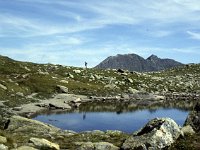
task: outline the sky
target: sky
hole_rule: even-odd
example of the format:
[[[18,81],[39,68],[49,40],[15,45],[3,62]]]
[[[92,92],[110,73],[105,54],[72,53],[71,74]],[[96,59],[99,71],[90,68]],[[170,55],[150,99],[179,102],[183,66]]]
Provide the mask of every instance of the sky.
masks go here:
[[[89,67],[93,67],[109,56],[113,56],[119,54],[127,54],[134,53],[146,58],[152,54],[156,55],[161,58],[169,58],[174,59],[183,63],[200,63],[200,0],[0,0],[0,55],[7,56],[20,61],[29,61],[37,63],[50,63],[71,66],[83,67],[86,60]]]

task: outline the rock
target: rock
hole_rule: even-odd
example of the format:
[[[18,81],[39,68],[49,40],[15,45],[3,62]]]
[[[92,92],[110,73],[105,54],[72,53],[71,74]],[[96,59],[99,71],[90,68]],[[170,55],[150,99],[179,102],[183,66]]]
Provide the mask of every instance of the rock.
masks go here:
[[[78,98],[71,101],[73,103],[81,103],[82,102],[81,98]]]
[[[72,74],[68,73],[67,75],[68,77],[73,79],[74,77]]]
[[[7,143],[7,138],[2,136],[0,136],[0,144],[4,144]]]
[[[128,91],[130,94],[135,94],[139,92],[138,90],[134,89],[131,87],[130,88],[129,86]]]
[[[22,110],[22,107],[14,107],[13,109],[14,111],[18,111]]]
[[[67,105],[69,104],[63,103],[65,104],[61,103],[55,103],[57,102],[53,103],[49,103],[49,106],[51,110],[52,108],[55,109],[71,109],[71,106]]]
[[[24,78],[24,79],[29,77],[30,76],[29,72],[28,74],[24,74],[23,73],[22,78]]]
[[[129,81],[127,82],[133,83],[133,80],[130,78],[126,79]]]
[[[106,133],[106,135],[112,136],[113,137],[118,136],[122,134],[122,131],[114,130],[107,130]]]
[[[43,75],[49,75],[49,73],[47,72],[43,72],[40,70],[39,69],[38,74]]]
[[[96,143],[88,142],[85,142],[81,143],[77,143],[81,146],[77,149],[80,150],[119,150],[119,148],[110,143],[106,142],[100,142]]]
[[[117,72],[122,73],[126,72],[122,69],[118,69]]]
[[[91,79],[91,81],[95,80],[95,78],[93,74],[91,74],[89,78]]]
[[[101,142],[97,143],[94,143],[95,149],[96,150],[119,150],[119,148],[110,143],[106,142]]]
[[[59,132],[61,130],[53,126],[42,123],[42,122],[30,119],[19,116],[13,116],[11,117],[10,117],[8,121],[7,121],[5,126],[4,127],[5,130],[10,132],[14,132],[16,133],[18,132],[30,135],[42,135],[44,136],[50,133],[55,134]]]
[[[78,98],[74,99],[70,101],[75,108],[77,108],[81,105],[82,101],[81,98]]]
[[[186,135],[191,135],[195,134],[195,132],[191,126],[189,125],[185,126],[180,130],[183,132],[183,136],[184,135],[188,136]]]
[[[1,84],[0,83],[0,88],[4,89],[2,90],[7,90],[7,87]]]
[[[99,80],[103,77],[102,76],[95,74],[94,77],[98,80]]]
[[[189,125],[192,127],[195,132],[200,133],[200,103],[197,103],[195,106],[193,111],[189,113],[189,114],[184,124],[184,126]]]
[[[59,82],[63,83],[68,84],[68,81],[66,80],[62,80]]]
[[[127,94],[123,93],[121,96],[121,98],[128,99],[130,99],[130,96]]]
[[[81,73],[81,70],[73,70],[74,73],[79,74]]]
[[[38,149],[28,146],[21,146],[15,149],[10,149],[13,150],[38,150]]]
[[[153,99],[156,100],[164,100],[165,98],[165,96],[155,95],[154,95]]]
[[[68,93],[68,88],[67,87],[60,85],[58,85],[56,86],[59,93]]]
[[[60,148],[58,144],[54,143],[51,142],[45,139],[33,138],[32,137],[29,141],[31,144],[32,142],[34,146],[39,149],[43,149],[54,150],[60,150]]]
[[[28,71],[31,71],[26,65],[24,69]]]
[[[176,139],[180,136],[181,132],[178,125],[172,119],[168,118],[155,118],[149,122],[141,129],[128,138],[123,144],[122,148],[125,150],[136,149],[146,150],[148,149],[159,150],[163,148],[165,148],[169,146],[173,143],[174,143]]]
[[[119,88],[117,85],[113,84],[107,84],[109,85],[105,85],[104,88],[108,88],[112,90],[116,89],[120,89]]]
[[[35,106],[42,107],[48,107],[48,105],[47,104],[39,103],[40,104],[35,104]]]
[[[126,76],[128,76],[128,73],[124,73],[126,72],[122,73],[121,74],[121,75]]]
[[[0,150],[8,150],[8,147],[3,144],[0,144]]]
[[[77,143],[75,144],[80,146],[76,149],[79,150],[95,150],[94,144],[91,142],[87,142],[83,143],[75,142]]]
[[[4,105],[5,107],[4,102],[0,101],[0,107],[4,107]]]
[[[23,97],[25,95],[23,93],[19,92],[17,92],[16,95],[19,96]]]

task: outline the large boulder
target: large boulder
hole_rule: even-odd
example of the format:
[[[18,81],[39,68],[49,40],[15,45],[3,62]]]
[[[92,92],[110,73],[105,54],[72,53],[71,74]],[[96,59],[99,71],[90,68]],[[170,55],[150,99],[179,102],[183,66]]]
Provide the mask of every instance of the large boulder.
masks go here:
[[[24,134],[28,133],[26,134],[40,135],[38,134],[43,135],[51,133],[56,133],[60,131],[61,130],[53,126],[46,124],[43,123],[38,121],[26,118],[19,116],[12,116],[8,121],[6,124],[6,128],[5,126],[6,131],[15,132],[20,132]]]
[[[50,150],[60,150],[60,148],[58,144],[54,143],[51,142],[45,139],[36,138],[32,138],[28,141],[34,145],[34,147],[35,147],[39,149]]]
[[[175,122],[175,121],[169,118],[155,118],[146,124],[143,128],[136,132],[126,140],[123,144],[122,149],[127,150],[134,150],[136,149],[145,150],[149,149],[158,150],[165,148],[169,146],[173,143],[174,143],[176,139],[180,136],[181,132],[180,128],[179,127]]]
[[[200,103],[197,103],[194,108],[192,112],[190,112],[185,122],[184,126],[190,125],[194,130],[195,132],[200,133]]]

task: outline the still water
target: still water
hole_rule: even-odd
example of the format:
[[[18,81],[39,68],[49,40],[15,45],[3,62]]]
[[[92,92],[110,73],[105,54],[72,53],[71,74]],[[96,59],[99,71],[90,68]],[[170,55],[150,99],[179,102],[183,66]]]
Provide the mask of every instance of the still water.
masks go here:
[[[100,130],[104,131],[109,130],[119,130],[123,131],[127,133],[131,133],[141,128],[142,127],[150,120],[157,117],[169,117],[175,120],[178,124],[182,126],[188,114],[188,111],[172,108],[158,108],[160,109],[152,110],[146,109],[127,112],[118,113],[114,112],[72,112],[55,114],[43,114],[39,115],[34,118],[33,119],[41,121],[50,124],[65,130],[72,130],[77,132],[95,130]]]

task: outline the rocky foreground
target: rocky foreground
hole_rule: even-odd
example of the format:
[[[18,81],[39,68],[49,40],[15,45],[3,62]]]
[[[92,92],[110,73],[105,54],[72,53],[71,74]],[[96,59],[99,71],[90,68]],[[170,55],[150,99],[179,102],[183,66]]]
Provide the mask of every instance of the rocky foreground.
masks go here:
[[[6,57],[1,56],[0,59],[0,124],[0,150],[13,149],[21,150],[42,149],[106,149],[110,150],[114,149],[200,149],[199,123],[200,113],[199,105],[196,106],[187,119],[184,128],[179,127],[174,121],[169,118],[158,118],[151,121],[140,130],[130,135],[119,131],[94,131],[78,133],[71,131],[64,131],[52,126],[36,121],[29,119],[33,115],[42,111],[56,110],[63,111],[78,109],[90,106],[91,103],[114,103],[117,105],[125,104],[126,107],[131,110],[139,107],[140,108],[163,105],[177,107],[185,107],[189,109],[193,108],[200,98],[200,64],[187,65],[159,72],[148,72],[144,73],[132,72],[120,69],[116,70],[108,70],[88,69],[48,64],[36,64],[25,62],[18,62]],[[116,106],[112,105],[113,109]]]
[[[179,139],[183,139],[196,134],[200,133],[200,127],[199,129],[200,119],[200,106],[198,103],[194,109],[189,115],[185,123],[185,126],[183,127],[178,126],[172,119],[168,118],[156,118],[148,122],[144,127],[130,135],[119,131],[108,131],[104,132],[100,131],[92,131],[77,133],[72,131],[62,130],[53,126],[46,124],[30,119],[19,116],[17,116],[5,111],[3,117],[1,114],[1,124],[0,149],[3,150],[11,149],[16,150],[27,150],[44,149],[55,150],[66,149],[89,150],[121,150],[119,149],[130,150],[140,149],[144,150],[151,149],[157,150],[162,149],[172,149],[176,147],[176,141]]]

